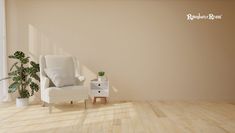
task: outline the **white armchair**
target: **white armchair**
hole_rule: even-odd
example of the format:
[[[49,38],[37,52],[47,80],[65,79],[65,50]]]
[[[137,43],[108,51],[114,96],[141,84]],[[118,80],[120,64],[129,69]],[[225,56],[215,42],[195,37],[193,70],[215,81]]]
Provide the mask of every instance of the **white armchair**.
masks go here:
[[[68,101],[75,101],[84,100],[85,106],[86,109],[86,101],[88,98],[88,89],[82,85],[85,79],[85,77],[80,75],[79,70],[79,66],[78,62],[75,58],[70,56],[54,55],[48,55],[44,56],[40,56],[40,75],[41,81],[40,85],[41,87],[41,100],[45,103],[43,104],[48,103],[49,111],[49,113],[51,113],[53,104],[56,103]],[[60,67],[64,69],[68,69],[73,71],[71,72],[74,72],[74,76],[78,79],[77,80],[76,84],[72,86],[60,87],[56,87],[52,85],[50,80],[47,76],[44,70],[49,68],[53,68],[54,67]]]

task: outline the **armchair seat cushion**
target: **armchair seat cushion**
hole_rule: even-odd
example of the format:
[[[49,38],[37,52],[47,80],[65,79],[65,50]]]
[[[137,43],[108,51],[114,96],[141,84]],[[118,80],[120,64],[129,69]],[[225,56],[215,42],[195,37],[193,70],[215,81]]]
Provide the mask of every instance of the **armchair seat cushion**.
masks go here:
[[[45,93],[47,93],[49,103],[62,102],[64,101],[75,100],[88,99],[88,89],[86,87],[82,86],[67,86],[65,87],[50,87],[46,89]]]

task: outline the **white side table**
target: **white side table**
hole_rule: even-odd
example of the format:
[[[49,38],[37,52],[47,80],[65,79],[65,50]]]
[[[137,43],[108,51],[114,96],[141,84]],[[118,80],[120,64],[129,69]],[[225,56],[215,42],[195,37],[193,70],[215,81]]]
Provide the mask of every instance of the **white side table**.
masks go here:
[[[107,103],[107,99],[109,96],[109,82],[108,80],[100,81],[96,80],[98,79],[93,79],[92,81],[91,79],[90,86],[90,97],[93,98],[93,104],[96,103],[96,98],[103,98],[105,99],[105,103]]]

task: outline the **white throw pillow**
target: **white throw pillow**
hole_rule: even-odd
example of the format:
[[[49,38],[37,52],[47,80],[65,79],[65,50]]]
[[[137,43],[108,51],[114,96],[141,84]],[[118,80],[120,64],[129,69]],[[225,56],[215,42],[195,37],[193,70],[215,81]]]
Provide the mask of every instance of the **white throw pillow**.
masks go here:
[[[56,68],[48,68],[44,69],[45,72],[52,82],[56,87],[61,87],[75,85],[76,83],[76,78],[71,74],[66,70],[68,69],[65,69],[58,67]]]
[[[46,68],[57,68],[59,67],[65,69],[66,71],[67,72],[75,77],[75,68],[74,64],[75,66],[74,62],[75,64],[73,57],[69,56],[59,55],[47,55],[45,56]]]

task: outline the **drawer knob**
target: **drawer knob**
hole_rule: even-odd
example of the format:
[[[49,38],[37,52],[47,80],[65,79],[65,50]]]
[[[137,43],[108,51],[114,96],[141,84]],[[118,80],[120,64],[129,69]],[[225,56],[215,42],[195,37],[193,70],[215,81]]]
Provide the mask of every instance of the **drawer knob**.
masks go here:
[[[100,91],[97,92],[100,93]]]
[[[97,85],[100,86],[100,84]]]

